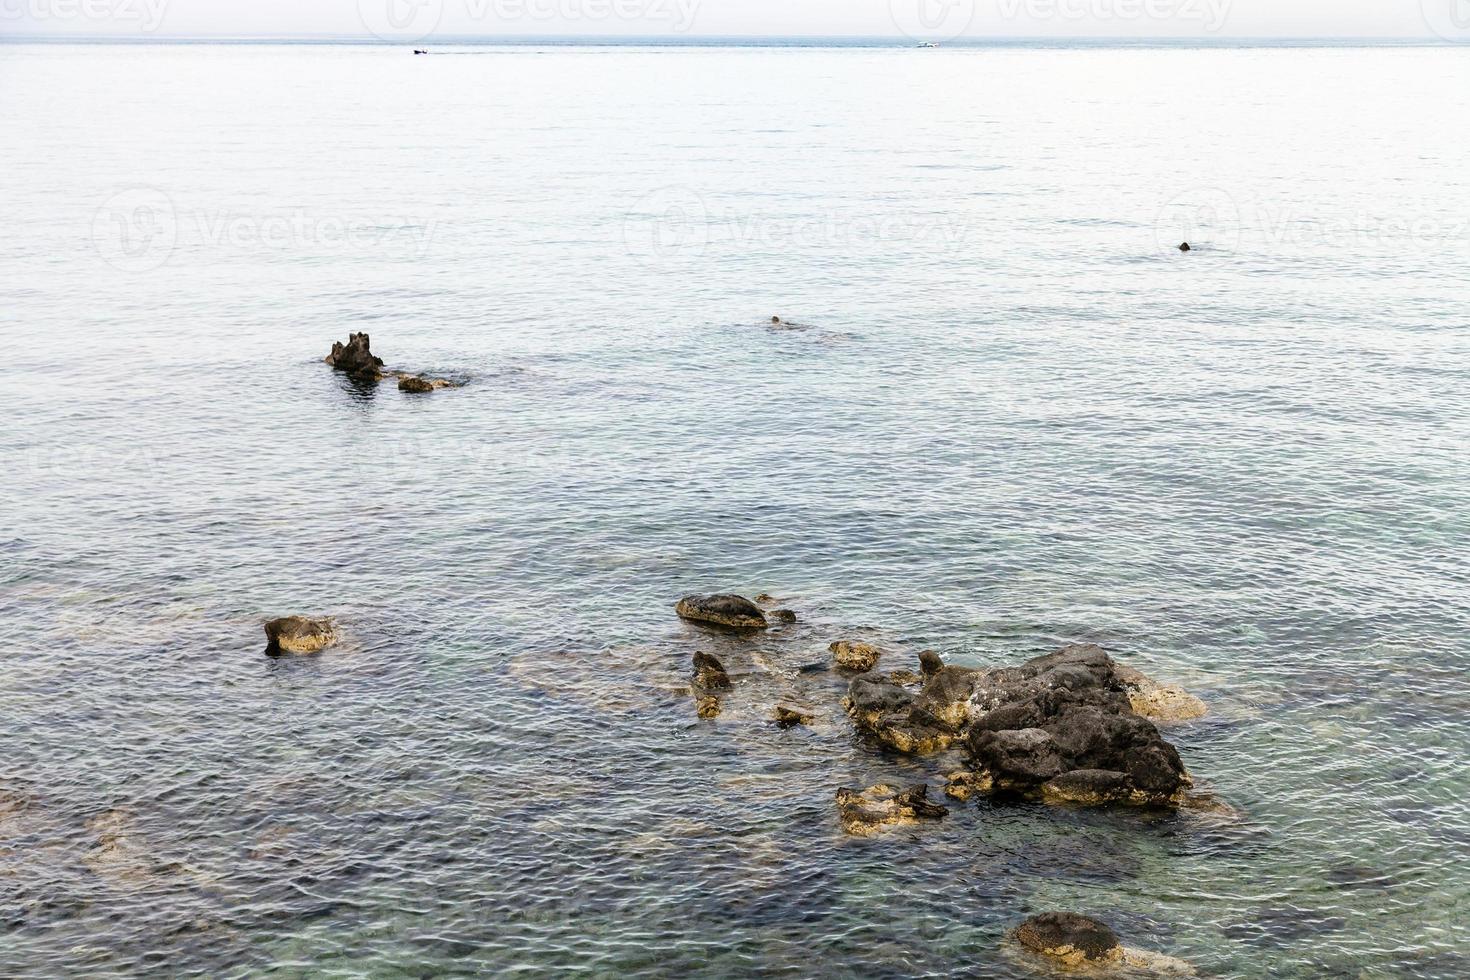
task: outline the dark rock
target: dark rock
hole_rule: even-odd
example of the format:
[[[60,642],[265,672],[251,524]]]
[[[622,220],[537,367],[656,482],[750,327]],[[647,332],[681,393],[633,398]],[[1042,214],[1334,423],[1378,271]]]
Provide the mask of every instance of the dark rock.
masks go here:
[[[1189,243],[1185,242],[1180,244],[1179,250],[1183,252],[1188,252],[1192,250]]]
[[[398,385],[398,390],[409,393],[428,393],[435,390],[435,386],[430,382],[422,377],[405,375],[399,378]]]
[[[845,640],[834,642],[828,647],[840,669],[860,673],[871,671],[876,665],[882,653],[879,649],[869,644]]]
[[[331,351],[324,360],[335,369],[349,374],[356,378],[366,380],[376,380],[381,378],[383,361],[371,353],[368,333],[352,333],[346,346],[335,341]]]
[[[937,819],[947,815],[947,808],[928,800],[928,785],[920,784],[900,793],[887,785],[878,785],[861,792],[845,788],[837,790],[836,797],[840,822],[847,833],[854,836],[872,836],[885,828],[913,824],[922,819]]]
[[[782,705],[773,709],[773,719],[778,726],[784,729],[799,726],[809,726],[815,721],[815,717],[811,714],[788,706]]]
[[[756,605],[741,596],[729,594],[720,594],[705,596],[687,596],[675,606],[677,614],[684,619],[714,624],[736,629],[762,629],[768,626],[766,617]]]
[[[335,626],[330,619],[315,619],[298,616],[291,616],[270,621],[265,624],[264,629],[268,639],[267,654],[278,656],[284,653],[295,654],[313,654],[333,645],[339,640]]]
[[[697,651],[693,656],[693,686],[703,691],[717,691],[730,689],[732,685],[729,677],[720,661],[712,655]]]
[[[798,620],[798,616],[796,612],[789,609],[779,609],[771,612],[771,617],[777,621],[784,624],[795,624]]]
[[[1072,967],[1116,961],[1122,957],[1122,948],[1114,931],[1102,922],[1080,915],[1064,912],[1051,912],[1039,915],[1025,921],[1016,929],[1015,936],[1020,944],[1032,951],[1052,958]]]
[[[922,673],[927,677],[935,676],[944,668],[944,662],[935,651],[922,651],[919,656],[919,660]]]
[[[915,697],[911,692],[885,679],[858,677],[851,682],[844,706],[858,728],[888,747],[908,754],[928,754],[945,749],[960,737],[959,731],[913,709]]]

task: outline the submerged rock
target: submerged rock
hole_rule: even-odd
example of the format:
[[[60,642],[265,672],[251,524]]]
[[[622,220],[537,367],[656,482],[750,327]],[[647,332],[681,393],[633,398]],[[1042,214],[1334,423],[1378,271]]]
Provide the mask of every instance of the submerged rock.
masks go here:
[[[1097,919],[1068,912],[1049,912],[1027,919],[1013,933],[1014,939],[1023,947],[1068,969],[1094,975],[1121,971],[1133,976],[1137,970],[1154,975],[1192,976],[1196,972],[1190,964],[1166,955],[1124,947],[1113,929]]]
[[[836,802],[842,827],[849,835],[865,837],[872,836],[886,828],[917,823],[921,819],[939,819],[947,814],[947,808],[928,800],[928,785],[920,784],[901,792],[881,783],[861,792],[843,787],[836,792]]]
[[[1024,921],[1015,931],[1015,938],[1025,948],[1056,960],[1070,968],[1118,961],[1121,957],[1122,948],[1117,936],[1111,928],[1098,920],[1068,912],[1048,912]]]
[[[833,642],[829,647],[839,668],[858,673],[864,673],[873,670],[881,656],[881,650],[869,644],[844,640]]]
[[[795,611],[788,609],[777,609],[770,614],[772,618],[781,623],[786,624],[795,624],[798,620],[798,616]]]
[[[693,656],[693,686],[702,691],[721,691],[731,689],[732,683],[721,662],[715,656],[697,651]]]
[[[772,717],[777,726],[783,728],[789,728],[799,726],[810,726],[815,720],[814,715],[786,705],[780,705],[773,709]]]
[[[378,380],[382,375],[381,369],[384,363],[381,358],[374,356],[370,349],[369,335],[365,333],[352,333],[346,346],[339,342],[334,342],[331,352],[324,358],[325,362],[337,370],[346,372],[356,378],[364,380]]]
[[[950,774],[947,779],[945,794],[957,800],[964,801],[976,795],[987,795],[993,791],[993,778],[987,773],[978,773],[961,771]]]
[[[743,597],[731,594],[696,595],[686,597],[676,604],[675,610],[680,617],[689,620],[714,624],[736,629],[762,629],[768,626],[767,618],[756,605]]]
[[[334,623],[329,619],[291,616],[273,620],[265,624],[264,629],[268,639],[267,654],[273,655],[288,654],[314,654],[335,644],[339,638]]]
[[[722,706],[718,697],[711,695],[703,695],[696,698],[696,709],[698,717],[702,719],[712,719],[720,715]]]

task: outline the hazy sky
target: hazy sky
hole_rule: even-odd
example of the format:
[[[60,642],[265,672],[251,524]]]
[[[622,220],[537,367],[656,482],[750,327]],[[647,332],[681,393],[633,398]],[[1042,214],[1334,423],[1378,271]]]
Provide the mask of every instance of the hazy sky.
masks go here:
[[[335,36],[375,34],[405,38],[450,34],[727,35],[821,35],[947,37],[1027,36],[1234,37],[1442,37],[1470,41],[1470,0],[0,0],[0,35],[59,34]]]

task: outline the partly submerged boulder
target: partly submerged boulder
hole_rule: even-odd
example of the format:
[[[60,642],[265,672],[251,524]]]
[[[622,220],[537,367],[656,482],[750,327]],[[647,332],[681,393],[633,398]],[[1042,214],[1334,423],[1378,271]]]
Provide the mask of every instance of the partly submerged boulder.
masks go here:
[[[339,638],[335,625],[331,619],[290,616],[266,622],[264,629],[268,640],[267,653],[271,655],[292,654],[314,654],[335,644]]]
[[[937,720],[914,712],[915,694],[885,678],[868,675],[853,678],[843,705],[859,730],[871,736],[885,746],[906,754],[930,754],[944,749],[962,736],[956,727],[944,725]]]
[[[1069,912],[1049,912],[1028,919],[1015,930],[1015,938],[1023,947],[1073,968],[1115,962],[1121,958],[1122,947],[1115,932],[1105,924],[1095,919]]]
[[[778,727],[785,729],[800,726],[808,726],[814,723],[815,717],[811,713],[786,705],[779,705],[773,709],[772,718]]]
[[[1134,669],[1122,664],[1115,664],[1115,673],[1123,685],[1133,710],[1136,714],[1157,722],[1171,723],[1193,720],[1203,717],[1209,712],[1206,704],[1198,697],[1177,686],[1162,684]]]
[[[877,785],[861,792],[847,788],[839,789],[836,794],[836,802],[842,827],[849,835],[865,837],[871,836],[886,828],[916,823],[919,819],[939,819],[947,814],[947,808],[928,800],[928,788],[925,783],[900,792],[886,785]]]
[[[1161,954],[1124,947],[1113,929],[1097,919],[1068,912],[1049,912],[1028,919],[1015,929],[1013,937],[1023,948],[1050,960],[1070,973],[1095,976],[1103,975],[1194,976],[1196,971],[1188,962]]]
[[[693,677],[692,682],[695,688],[702,692],[729,690],[732,686],[730,679],[721,662],[715,656],[702,652],[696,652],[693,656]]]
[[[373,355],[370,349],[369,335],[365,333],[352,333],[346,346],[339,342],[334,342],[331,351],[324,360],[336,370],[343,371],[358,379],[367,380],[381,379],[383,360]]]
[[[719,625],[735,629],[763,629],[769,625],[764,614],[755,604],[740,596],[731,594],[687,596],[676,604],[675,610],[680,617],[688,620]]]
[[[426,393],[445,388],[452,388],[463,386],[459,383],[441,378],[432,378],[421,375],[399,374],[397,386],[399,390],[408,393]]]
[[[829,651],[833,654],[836,664],[841,669],[857,673],[863,673],[874,670],[881,656],[881,651],[875,646],[861,642],[842,640],[829,644]]]

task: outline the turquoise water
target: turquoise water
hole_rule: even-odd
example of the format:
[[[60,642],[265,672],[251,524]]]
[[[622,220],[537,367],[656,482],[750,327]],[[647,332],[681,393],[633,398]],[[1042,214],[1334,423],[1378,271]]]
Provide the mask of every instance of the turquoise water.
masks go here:
[[[1467,747],[1470,503],[1467,296],[1470,194],[1460,122],[1470,107],[1470,64],[1454,49],[873,49],[439,48],[427,59],[388,47],[11,45],[0,49],[3,389],[0,561],[0,973],[360,974],[1037,976],[1005,950],[1004,933],[1026,914],[1060,907],[1102,915],[1132,944],[1184,957],[1218,977],[1463,977],[1469,970]],[[1211,716],[1169,732],[1195,776],[1239,813],[1166,815],[979,803],[869,842],[843,839],[831,801],[836,787],[939,778],[959,761],[886,758],[853,738],[835,678],[795,675],[835,638],[862,633],[904,667],[928,647],[961,664],[1010,663],[1079,639],[1206,698]],[[771,592],[804,623],[752,642],[707,635],[672,616],[684,593]],[[466,379],[467,387],[419,398],[353,386],[319,362],[333,341],[365,329],[390,366]],[[336,615],[347,640],[320,659],[264,658],[264,619],[295,612]],[[720,655],[738,684],[720,721],[699,722],[684,684],[695,648]],[[764,712],[785,697],[812,704],[816,727],[779,733]]]

